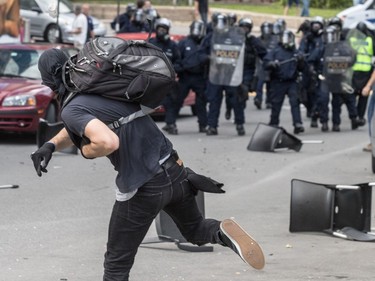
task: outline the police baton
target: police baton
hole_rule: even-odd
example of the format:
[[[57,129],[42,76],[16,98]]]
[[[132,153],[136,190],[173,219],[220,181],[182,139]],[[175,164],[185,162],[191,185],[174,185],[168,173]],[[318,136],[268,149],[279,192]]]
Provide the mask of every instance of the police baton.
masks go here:
[[[292,58],[279,62],[279,66],[280,65],[291,62],[292,61],[297,61],[297,55],[294,55]],[[304,58],[310,55],[309,53],[305,53],[307,54],[302,54],[302,55]]]

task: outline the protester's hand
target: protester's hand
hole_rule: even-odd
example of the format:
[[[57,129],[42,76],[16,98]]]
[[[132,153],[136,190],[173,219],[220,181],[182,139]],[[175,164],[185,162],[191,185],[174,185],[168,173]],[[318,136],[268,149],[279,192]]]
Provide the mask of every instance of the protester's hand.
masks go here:
[[[368,96],[370,94],[371,88],[371,87],[366,85],[362,90],[361,92],[362,96]]]
[[[37,150],[31,154],[31,158],[33,162],[35,170],[36,170],[38,176],[40,177],[42,176],[42,172],[47,173],[47,169],[46,168],[49,162],[52,157],[52,154],[55,150],[55,146],[52,142],[47,142],[44,144]]]

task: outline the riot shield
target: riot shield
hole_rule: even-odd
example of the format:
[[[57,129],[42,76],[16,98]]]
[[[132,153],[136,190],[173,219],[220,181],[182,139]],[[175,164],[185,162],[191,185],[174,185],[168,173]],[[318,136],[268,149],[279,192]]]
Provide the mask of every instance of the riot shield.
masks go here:
[[[245,50],[245,35],[243,29],[239,27],[230,27],[223,30],[215,29],[212,36],[210,63],[209,80],[212,84],[228,86],[238,86],[242,83],[243,77],[244,52]]]
[[[322,78],[327,87],[330,92],[334,93],[351,94],[355,92],[352,86],[352,79],[353,73],[352,66],[355,60],[355,53],[347,41],[340,41],[338,42],[330,43],[325,46],[324,56],[323,71],[323,76]]]

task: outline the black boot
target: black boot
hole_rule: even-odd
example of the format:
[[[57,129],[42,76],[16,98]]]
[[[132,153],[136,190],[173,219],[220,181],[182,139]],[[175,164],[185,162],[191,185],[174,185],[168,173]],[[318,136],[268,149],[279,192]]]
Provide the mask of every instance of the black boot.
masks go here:
[[[333,124],[332,131],[336,132],[340,132],[340,129],[339,124]]]
[[[328,124],[329,123],[325,122],[323,124],[322,122],[322,127],[321,128],[322,132],[327,132],[329,129]]]
[[[239,136],[241,136],[245,135],[245,131],[243,125],[241,124],[242,125],[237,125],[236,128],[237,131]]]

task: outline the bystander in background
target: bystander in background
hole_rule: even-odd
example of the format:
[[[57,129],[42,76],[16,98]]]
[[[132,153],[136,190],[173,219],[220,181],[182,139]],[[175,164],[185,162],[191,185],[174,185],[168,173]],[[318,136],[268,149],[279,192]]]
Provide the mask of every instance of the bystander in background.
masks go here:
[[[284,9],[284,14],[285,16],[288,15],[289,8],[292,7],[293,3],[295,3],[296,7],[296,15],[299,15],[299,0],[285,0],[287,1]]]

